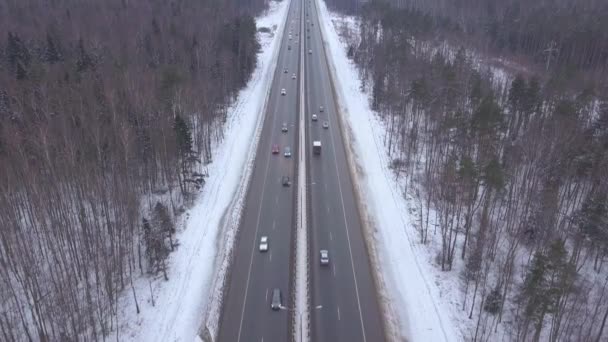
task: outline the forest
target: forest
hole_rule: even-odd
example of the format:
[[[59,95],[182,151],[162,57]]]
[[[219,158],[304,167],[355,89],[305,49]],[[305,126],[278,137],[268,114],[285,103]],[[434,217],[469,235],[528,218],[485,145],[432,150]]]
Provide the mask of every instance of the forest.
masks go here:
[[[227,109],[254,69],[259,48],[253,16],[265,9],[266,0],[147,0],[21,0],[0,2],[0,120],[0,341],[51,341],[102,340],[116,326],[117,298],[124,290],[138,297],[131,285],[134,278],[143,275],[167,276],[165,260],[174,247],[175,219],[203,185],[205,165],[211,161],[213,146],[221,141]]]
[[[499,338],[515,341],[603,341],[608,338],[608,266],[608,108],[605,75],[608,42],[606,21],[595,20],[605,11],[606,2],[592,1],[538,1],[533,4],[520,1],[404,1],[391,3],[374,1],[354,6],[352,1],[328,0],[333,9],[357,15],[358,31],[340,30],[348,45],[347,53],[359,69],[362,87],[370,96],[370,103],[386,127],[385,146],[403,194],[412,194],[418,208],[416,227],[420,244],[438,245],[435,266],[443,272],[451,272],[461,283],[461,314],[471,322],[467,341],[493,341]],[[511,58],[524,65],[510,76],[496,72],[496,68],[479,62],[479,55],[489,51],[505,61]],[[549,41],[555,41],[557,51],[550,63],[541,53]],[[584,34],[577,38],[568,23],[577,23]],[[555,25],[555,17],[564,16],[562,25]],[[524,11],[524,2],[535,10]],[[478,50],[483,44],[492,48]],[[495,25],[495,30],[482,30]]]
[[[360,13],[365,6],[360,3],[369,3],[389,5],[406,11],[391,12],[385,20],[412,21],[408,24],[410,32],[428,39],[442,37],[457,40],[458,44],[473,48],[480,52],[497,55],[506,56],[511,60],[525,63],[548,72],[554,83],[561,85],[574,82],[578,87],[588,81],[603,82],[608,70],[608,24],[605,19],[608,15],[608,2],[600,0],[552,0],[532,1],[520,0],[492,1],[482,0],[376,0],[370,1],[344,0],[327,0],[330,7],[348,13]]]

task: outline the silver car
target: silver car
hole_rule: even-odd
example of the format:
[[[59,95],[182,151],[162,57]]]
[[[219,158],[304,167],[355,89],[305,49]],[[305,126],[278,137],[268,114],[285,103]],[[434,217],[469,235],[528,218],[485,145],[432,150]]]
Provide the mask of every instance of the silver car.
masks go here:
[[[260,239],[259,250],[260,252],[264,252],[268,251],[269,244],[268,243],[268,237],[266,236],[262,236]]]
[[[291,157],[291,151],[290,147],[285,147],[284,152],[284,157]]]
[[[328,265],[329,263],[329,257],[328,250],[320,250],[320,264],[323,265]]]
[[[328,121],[324,121],[323,123],[323,127],[324,129],[328,129],[329,125]]]

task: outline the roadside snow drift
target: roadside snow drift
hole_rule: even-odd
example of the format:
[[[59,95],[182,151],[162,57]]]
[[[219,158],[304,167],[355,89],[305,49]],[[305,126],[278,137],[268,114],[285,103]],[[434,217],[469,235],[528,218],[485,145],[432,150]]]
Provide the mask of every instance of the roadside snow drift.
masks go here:
[[[380,292],[386,292],[388,303],[383,303],[388,310],[388,321],[394,321],[390,316],[397,314],[398,328],[389,326],[394,339],[405,338],[409,341],[457,341],[464,340],[455,327],[450,314],[450,307],[434,282],[434,270],[428,263],[421,246],[416,245],[416,233],[404,199],[388,167],[389,163],[382,143],[383,127],[370,108],[367,95],[361,92],[359,88],[360,83],[356,66],[346,57],[346,47],[341,43],[324,2],[319,0],[320,18],[326,52],[335,86],[346,136],[353,151],[358,172],[357,179],[359,189],[363,194],[365,209],[373,222],[374,234],[371,238],[377,252],[380,282],[385,286]]]
[[[178,234],[179,247],[170,255],[168,281],[143,277],[134,282],[141,312],[136,313],[131,291],[125,291],[118,312],[119,327],[108,340],[157,341],[194,341],[204,318],[216,323],[218,318],[207,315],[214,298],[210,293],[225,272],[226,248],[230,248],[235,232],[224,224],[227,211],[240,213],[240,201],[235,197],[244,196],[245,191],[239,191],[245,186],[251,170],[251,161],[255,156],[255,147],[263,119],[263,110],[276,64],[277,54],[289,1],[270,2],[270,10],[256,20],[258,27],[268,27],[271,33],[259,33],[259,40],[262,47],[256,68],[246,88],[239,93],[238,100],[230,109],[225,129],[225,139],[214,152],[213,163],[208,166],[209,177],[194,206],[185,215],[185,229]],[[213,315],[217,314],[217,308],[213,308]]]

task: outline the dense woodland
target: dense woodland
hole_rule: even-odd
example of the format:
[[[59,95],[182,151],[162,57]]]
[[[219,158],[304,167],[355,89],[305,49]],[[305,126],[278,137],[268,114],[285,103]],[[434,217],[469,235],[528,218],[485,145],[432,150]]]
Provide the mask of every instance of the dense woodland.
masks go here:
[[[554,83],[561,85],[574,82],[578,86],[586,81],[605,82],[608,69],[608,2],[603,0],[459,0],[369,0],[370,3],[389,3],[397,7],[408,11],[390,12],[385,20],[405,21],[410,33],[434,39],[444,37],[455,40],[461,45],[473,47],[479,52],[502,56],[518,62],[534,63],[537,68],[549,71]],[[332,8],[353,13],[360,13],[363,7],[358,0],[327,0]]]
[[[460,279],[462,315],[471,319],[466,338],[473,341],[492,341],[502,338],[514,341],[608,341],[608,176],[608,94],[602,83],[562,84],[554,82],[561,68],[539,68],[539,73],[516,74],[506,78],[474,58],[477,51],[458,47],[454,38],[447,44],[434,45],[433,32],[442,32],[450,28],[450,23],[433,14],[424,14],[413,6],[427,6],[435,1],[415,1],[399,9],[374,1],[359,9],[359,32],[342,31],[349,45],[348,54],[359,68],[363,88],[369,92],[372,107],[378,112],[388,130],[384,142],[403,192],[412,194],[417,207],[419,243],[437,246],[436,266]],[[546,40],[534,30],[544,26],[555,12],[545,8],[558,2],[535,2],[546,16],[535,21],[538,26],[506,26],[524,38],[508,49],[521,49],[530,56]],[[588,68],[602,73],[606,65],[606,55],[591,53],[589,49],[573,47],[571,52],[556,57],[554,64],[572,67],[581,75]],[[605,28],[591,41],[592,34],[572,40],[572,44],[591,44],[599,51],[608,44]],[[546,36],[560,42],[559,51],[566,52],[568,39],[558,37],[572,33],[567,25],[552,24],[554,31]],[[448,13],[453,6],[466,6],[467,1],[448,2],[439,14]],[[497,2],[484,1],[497,9],[518,1]],[[577,16],[570,16],[582,26],[594,23]],[[481,6],[469,24],[485,13]],[[335,9],[340,7],[340,0],[332,0]],[[487,41],[497,44],[489,33]],[[588,5],[605,6],[599,1]]]
[[[255,66],[259,48],[253,16],[265,8],[266,0],[104,0],[13,0],[0,3],[0,118],[0,341],[49,341],[102,340],[116,325],[117,297],[128,290],[137,302],[137,293],[130,286],[134,277],[151,274],[167,277],[165,260],[176,244],[174,217],[197,189],[204,185],[204,165],[211,161],[213,145],[221,141],[226,111],[238,90],[246,84]]]

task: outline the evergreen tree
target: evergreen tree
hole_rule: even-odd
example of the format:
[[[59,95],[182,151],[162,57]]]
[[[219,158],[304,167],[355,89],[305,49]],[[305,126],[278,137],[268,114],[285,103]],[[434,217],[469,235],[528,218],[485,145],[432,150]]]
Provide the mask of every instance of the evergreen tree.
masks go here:
[[[494,315],[498,313],[500,310],[502,303],[502,294],[501,296],[500,288],[498,286],[493,289],[492,290],[489,295],[488,295],[484,304],[484,310]]]
[[[155,224],[158,228],[162,235],[168,237],[170,241],[170,247],[173,251],[173,246],[172,237],[175,232],[175,228],[172,220],[169,213],[167,206],[158,201],[154,209],[154,220]]]
[[[53,38],[50,33],[47,32],[46,38],[47,42],[47,44],[44,58],[47,63],[53,64],[62,60],[62,56],[57,42]]]
[[[77,60],[76,64],[78,73],[79,72],[84,72],[88,70],[93,67],[93,61],[92,59],[86,50],[84,46],[84,43],[82,38],[80,38],[78,42],[78,53]]]
[[[174,123],[174,128],[179,156],[182,158],[187,159],[188,155],[192,152],[192,148],[193,144],[191,132],[189,127],[182,117],[179,114],[175,116]]]
[[[557,239],[552,242],[544,253],[537,252],[533,258],[532,265],[527,274],[522,288],[520,293],[520,297],[525,303],[524,315],[528,321],[527,323],[533,323],[535,327],[535,335],[533,340],[538,341],[543,325],[543,320],[547,314],[559,314],[560,307],[559,303],[565,295],[573,290],[573,283],[576,277],[576,268],[568,261],[568,253],[565,247],[564,241]]]

